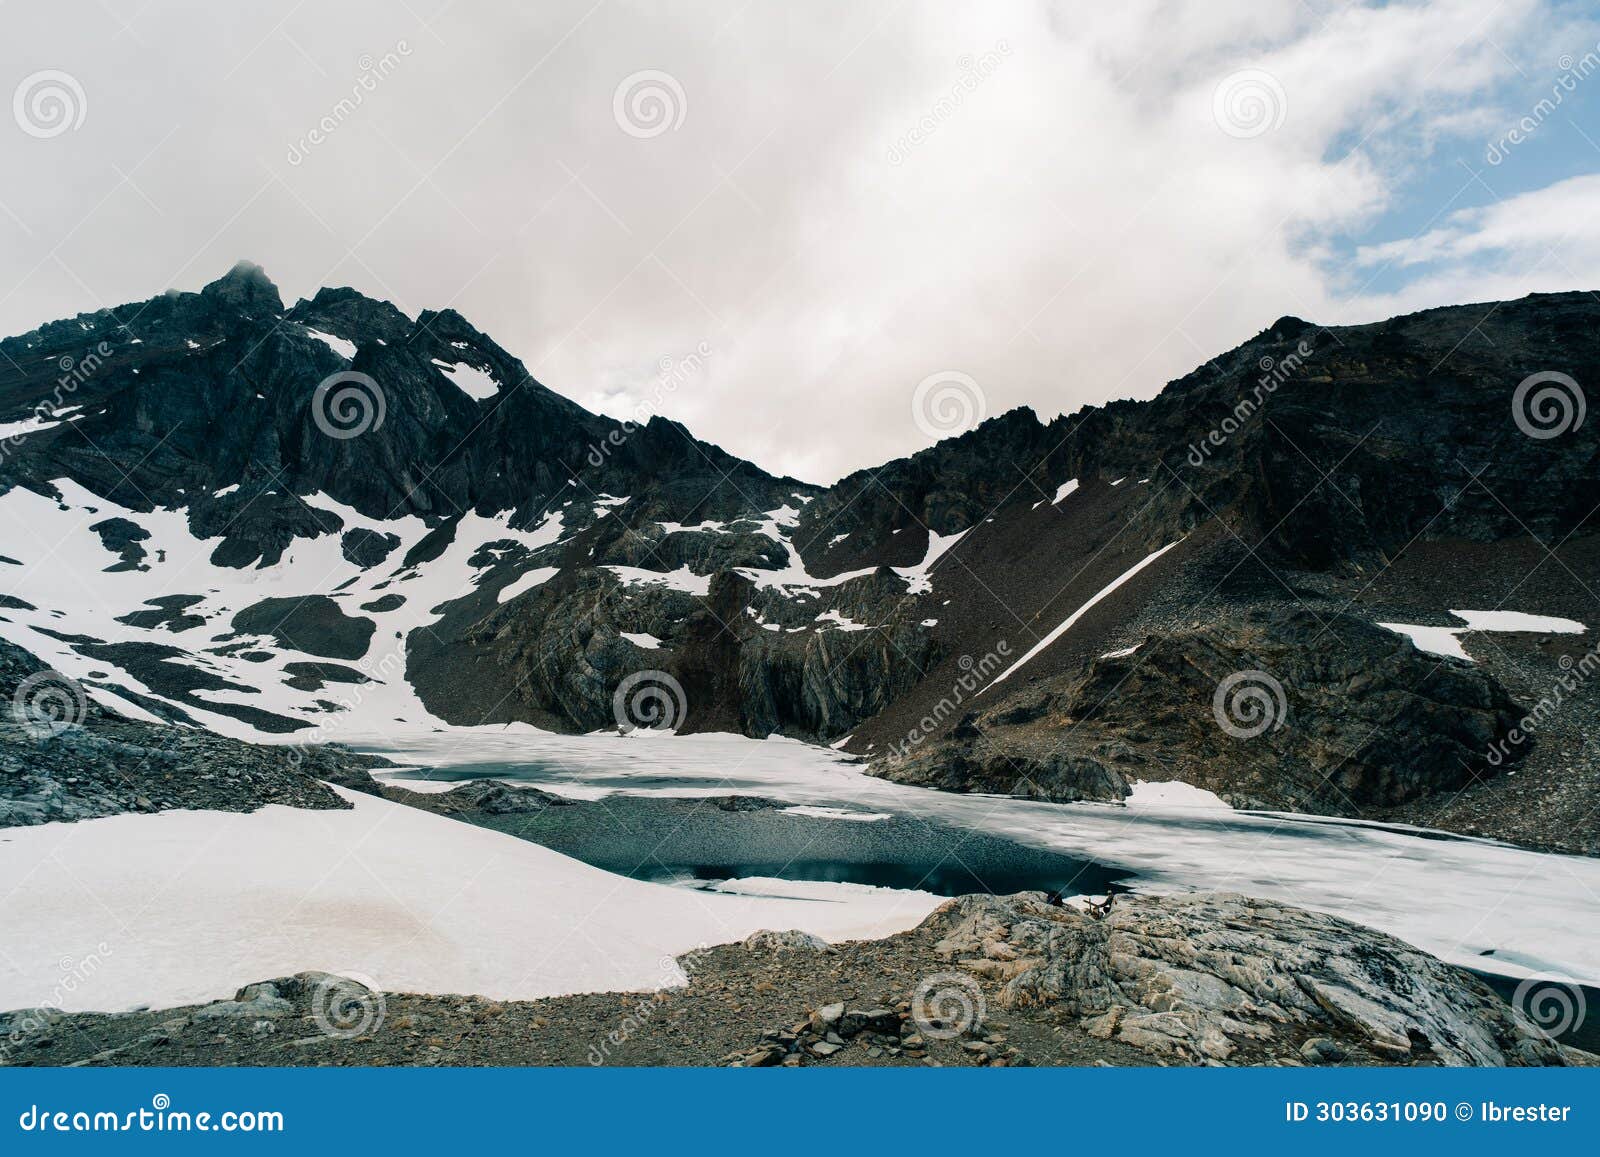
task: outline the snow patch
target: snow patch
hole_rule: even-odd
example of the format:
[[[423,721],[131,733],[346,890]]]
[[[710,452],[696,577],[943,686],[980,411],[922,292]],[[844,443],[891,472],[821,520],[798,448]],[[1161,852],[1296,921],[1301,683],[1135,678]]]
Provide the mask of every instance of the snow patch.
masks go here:
[[[499,383],[488,373],[464,362],[450,364],[438,359],[433,359],[433,364],[465,394],[474,400],[483,401],[496,395],[500,389]]]
[[[1005,680],[1063,635],[1087,612],[1183,540],[1179,539],[1157,550],[1124,572],[1089,599],[1020,658],[979,691],[980,695]]]
[[[555,566],[534,567],[498,591],[497,602],[503,604],[534,588],[543,584],[558,573],[560,568]]]
[[[1216,794],[1180,781],[1163,782],[1131,781],[1130,794],[1123,802],[1127,807],[1233,809]]]
[[[1452,609],[1449,613],[1464,621],[1462,626],[1442,627],[1386,622],[1379,622],[1378,626],[1409,637],[1418,650],[1431,654],[1472,662],[1459,637],[1470,632],[1526,632],[1580,634],[1588,630],[1583,623],[1566,618],[1502,610],[1480,611]]]
[[[308,335],[320,341],[340,357],[347,361],[353,359],[357,351],[357,346],[355,342],[309,327],[305,327]]]
[[[122,816],[9,830],[0,850],[0,923],[9,931],[0,960],[0,1008],[34,1007],[54,993],[64,1011],[168,1007],[226,997],[243,984],[311,969],[360,972],[386,990],[524,999],[579,992],[651,990],[686,981],[671,958],[702,945],[734,942],[760,929],[799,929],[832,941],[885,935],[912,927],[943,901],[933,894],[843,885],[724,887],[703,892],[621,878],[518,838],[338,788],[353,807],[347,811],[316,811],[272,805],[248,814],[194,811]],[[59,991],[60,960],[93,957],[101,964],[69,993]],[[137,914],[116,927],[114,954],[102,953],[110,913]]]
[[[849,632],[860,631],[872,629],[870,625],[858,623],[844,616],[838,610],[828,610],[815,617],[814,622],[827,624],[838,630]]]
[[[0,440],[8,440],[61,425],[61,421],[45,417],[36,413],[26,418],[12,423],[0,423]]]
[[[661,584],[686,593],[703,597],[709,593],[710,576],[695,575],[687,565],[670,572],[652,571],[637,567],[621,565],[608,565],[603,568],[610,571],[623,582],[629,584]]]

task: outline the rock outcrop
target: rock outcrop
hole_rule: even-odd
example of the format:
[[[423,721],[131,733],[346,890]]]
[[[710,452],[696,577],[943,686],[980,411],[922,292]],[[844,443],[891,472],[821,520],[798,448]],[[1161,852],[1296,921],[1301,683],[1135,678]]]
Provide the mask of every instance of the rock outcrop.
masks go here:
[[[890,779],[962,791],[994,791],[1059,801],[1124,799],[1129,780],[1182,781],[1209,790],[1238,807],[1349,815],[1459,788],[1479,776],[1496,774],[1511,761],[1489,758],[1498,743],[1517,758],[1525,749],[1502,743],[1522,713],[1497,679],[1478,668],[1419,652],[1407,637],[1346,614],[1317,615],[1296,609],[1246,613],[1236,622],[1198,623],[1172,633],[1148,636],[1134,652],[1096,657],[1081,676],[1021,692],[966,717],[942,736],[876,769]]]
[[[137,722],[110,712],[16,646],[0,641],[0,808],[0,828],[178,808],[247,811],[269,804],[339,810],[350,806],[322,782],[370,778],[366,769],[388,762],[335,747],[274,747],[241,742],[200,730]]]
[[[1010,897],[972,896],[955,899],[929,917],[923,926],[942,937],[934,950],[953,965],[997,987],[1002,1008],[1057,1006],[1092,1034],[1132,1045],[1156,1057],[1187,1062],[1226,1062],[1248,1044],[1294,1033],[1318,1060],[1332,1059],[1349,1046],[1391,1062],[1478,1066],[1588,1064],[1595,1059],[1556,1043],[1471,975],[1384,934],[1337,918],[1237,895],[1117,896],[1104,909],[1050,905],[1043,894],[1025,893]]]

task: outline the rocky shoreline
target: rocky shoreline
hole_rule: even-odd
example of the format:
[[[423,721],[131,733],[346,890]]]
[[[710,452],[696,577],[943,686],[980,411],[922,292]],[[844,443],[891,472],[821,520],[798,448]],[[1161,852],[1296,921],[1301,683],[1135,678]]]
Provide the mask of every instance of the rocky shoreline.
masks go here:
[[[1473,976],[1381,934],[1338,919],[1227,894],[1116,898],[1102,904],[1054,904],[1042,893],[952,899],[911,931],[883,939],[830,945],[798,932],[770,932],[678,957],[688,985],[651,992],[589,994],[521,1002],[377,992],[352,979],[312,973],[257,983],[210,1005],[109,1015],[21,1011],[0,1016],[0,1055],[16,1065],[724,1065],[748,1067],[961,1065],[995,1067],[1047,1065],[1595,1065],[1600,1058],[1557,1043]]]

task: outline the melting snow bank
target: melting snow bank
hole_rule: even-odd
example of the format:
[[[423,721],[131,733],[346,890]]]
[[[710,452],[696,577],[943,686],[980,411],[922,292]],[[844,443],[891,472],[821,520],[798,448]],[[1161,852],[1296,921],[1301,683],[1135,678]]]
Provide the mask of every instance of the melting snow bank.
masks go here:
[[[1137,874],[1130,884],[1137,892],[1234,891],[1334,914],[1387,932],[1456,964],[1516,978],[1544,970],[1587,983],[1600,983],[1600,940],[1591,931],[1600,921],[1600,858],[1543,854],[1491,841],[1333,818],[1188,807],[1045,803],[986,795],[958,795],[881,780],[829,749],[786,741],[759,741],[730,736],[696,735],[643,744],[611,737],[416,734],[399,747],[373,744],[370,749],[455,776],[480,775],[531,783],[562,795],[597,798],[613,792],[688,797],[749,793],[790,803],[922,817],[1085,858]]]
[[[721,894],[628,880],[516,838],[364,795],[340,791],[355,807],[349,811],[313,811],[271,806],[249,814],[183,811],[6,830],[0,846],[0,926],[7,930],[0,960],[0,1010],[48,1004],[70,1011],[168,1007],[222,998],[247,983],[310,969],[346,973],[385,990],[523,999],[580,992],[653,989],[686,979],[671,958],[702,946],[737,941],[759,929],[800,929],[831,941],[882,936],[913,927],[944,900],[929,893],[875,888],[833,889],[799,898]],[[93,969],[74,969],[71,987],[61,984],[72,962],[90,961]]]

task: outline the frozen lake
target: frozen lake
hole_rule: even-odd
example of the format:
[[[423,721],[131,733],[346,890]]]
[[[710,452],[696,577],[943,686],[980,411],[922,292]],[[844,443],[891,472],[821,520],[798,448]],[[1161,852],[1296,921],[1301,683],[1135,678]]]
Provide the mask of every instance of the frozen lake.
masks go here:
[[[758,741],[734,736],[557,736],[522,730],[471,730],[351,740],[352,745],[432,769],[431,781],[492,777],[533,784],[568,797],[757,795],[818,809],[910,819],[992,835],[1129,874],[1121,883],[1135,891],[1233,890],[1336,914],[1386,931],[1463,966],[1515,978],[1542,972],[1589,984],[1600,982],[1600,859],[1534,853],[1499,843],[1420,830],[1309,816],[1242,812],[1170,801],[1138,805],[1052,804],[981,795],[961,796],[891,783],[865,775],[859,765],[826,749],[787,740]],[[871,828],[823,812],[814,822],[840,828]],[[405,772],[386,777],[401,783],[412,777]]]

